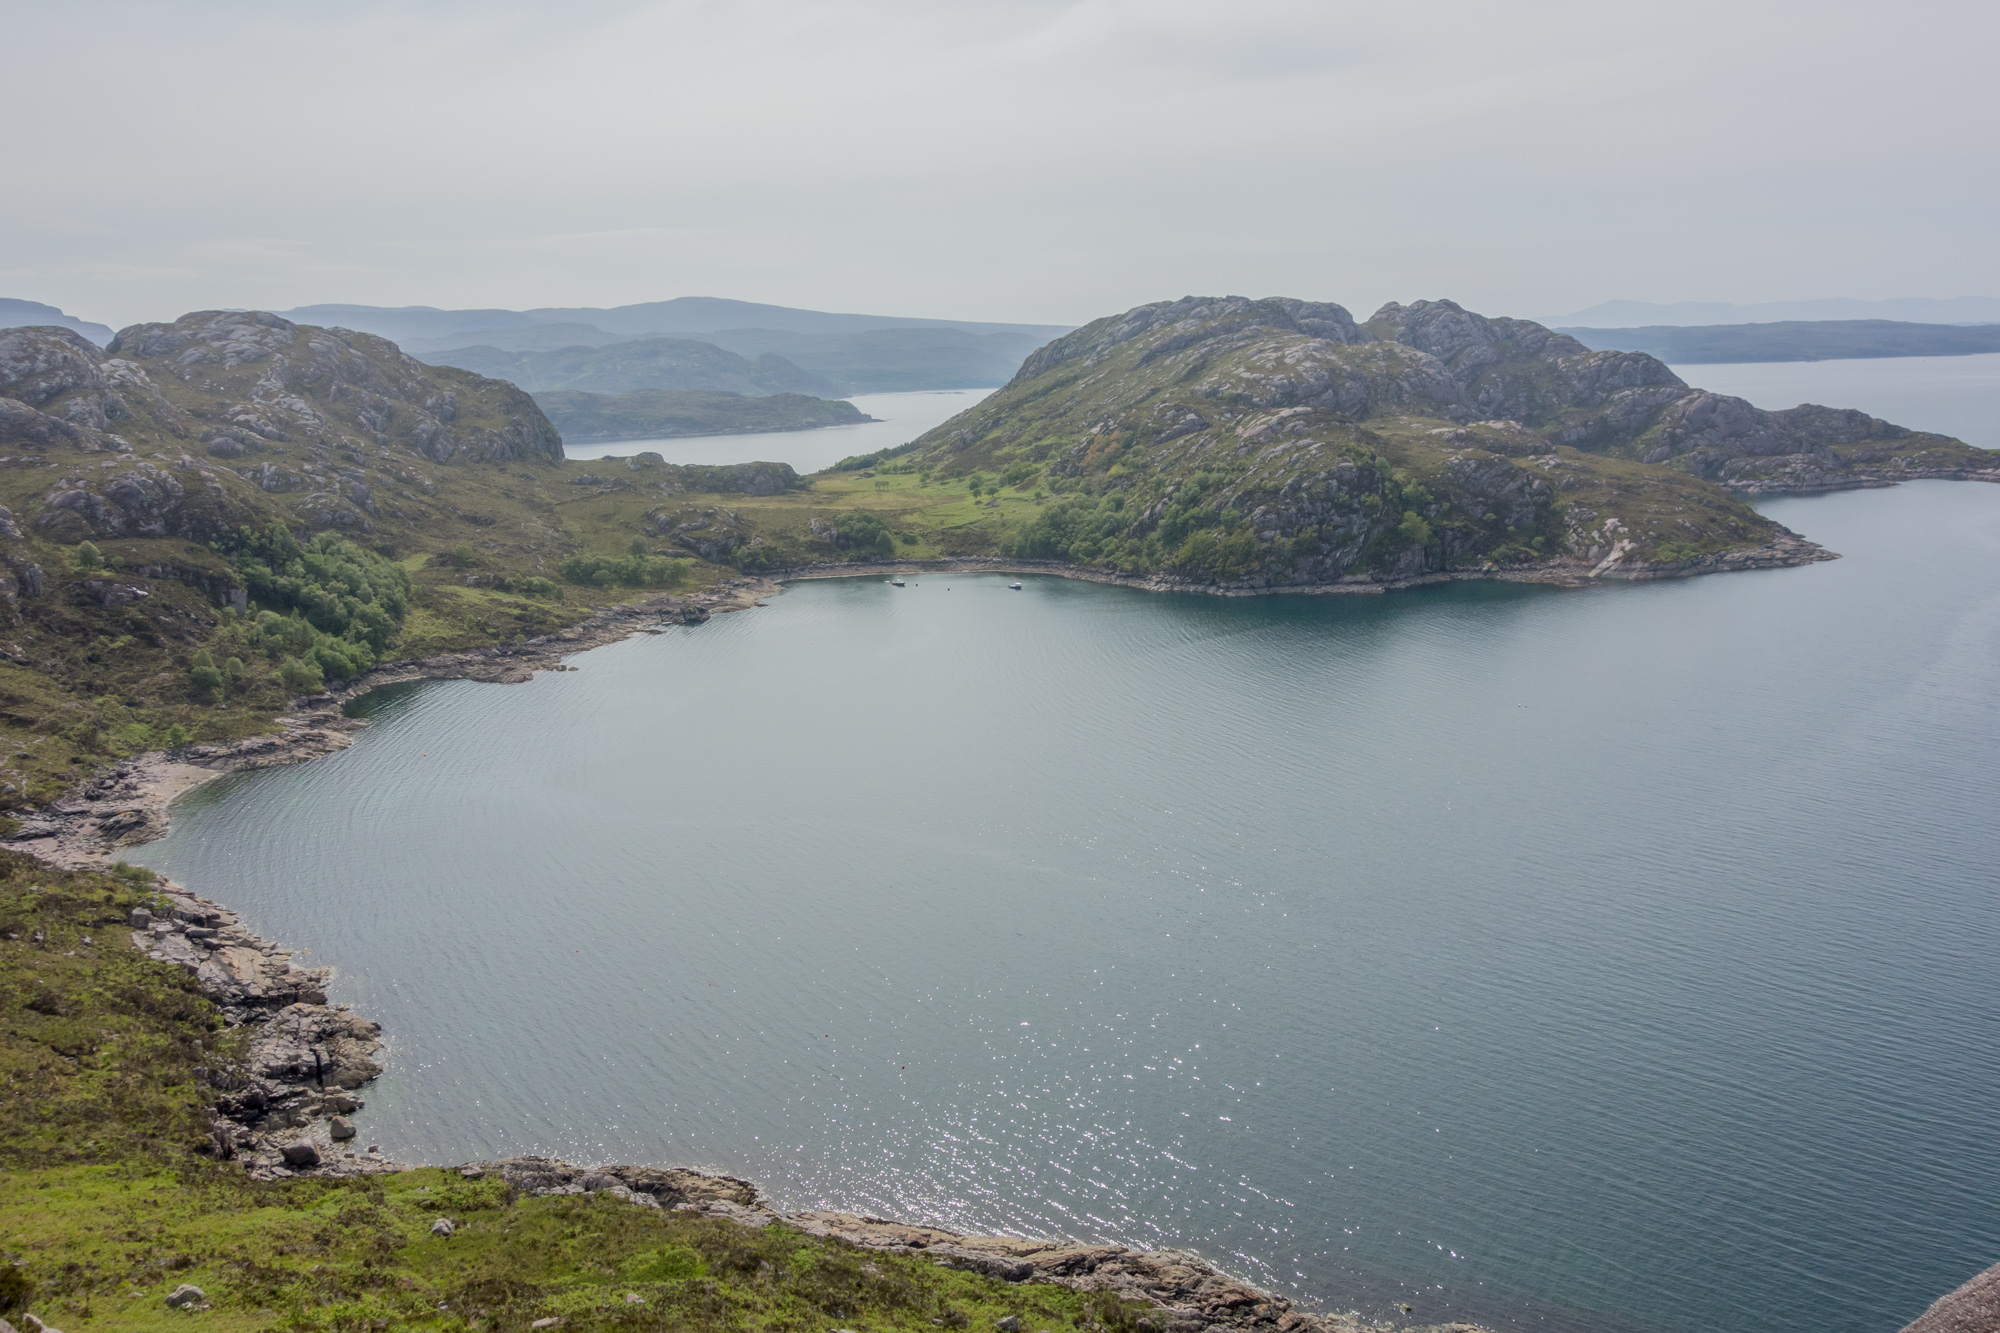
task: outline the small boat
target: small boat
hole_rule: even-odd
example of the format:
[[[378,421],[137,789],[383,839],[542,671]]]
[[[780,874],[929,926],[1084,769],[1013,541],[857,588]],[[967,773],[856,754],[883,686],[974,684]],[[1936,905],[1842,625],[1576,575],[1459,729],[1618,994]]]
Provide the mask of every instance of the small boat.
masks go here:
[[[905,587],[905,580],[899,576],[891,580],[892,586],[901,587]]]
[[[1018,591],[1023,589],[1023,584],[1017,580],[1010,583],[1009,586],[1010,590],[1014,590]]]

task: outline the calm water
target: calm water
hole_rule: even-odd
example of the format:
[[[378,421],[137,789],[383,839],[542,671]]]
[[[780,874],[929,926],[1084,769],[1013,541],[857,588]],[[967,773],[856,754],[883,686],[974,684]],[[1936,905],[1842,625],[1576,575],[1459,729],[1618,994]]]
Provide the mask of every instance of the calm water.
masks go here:
[[[1227,600],[977,577],[800,584],[760,609],[582,655],[579,670],[509,687],[447,681],[375,696],[372,727],[339,757],[223,781],[193,796],[147,859],[341,969],[336,994],[386,1023],[395,1047],[362,1119],[363,1141],[428,1161],[535,1151],[578,1159],[700,1163],[758,1178],[787,1206],[834,1204],[974,1228],[1191,1244],[1244,1273],[1351,1308],[1409,1299],[1420,1318],[1479,1317],[1511,1329],[1891,1331],[2000,1253],[2000,886],[2000,776],[2000,487],[1922,483],[1768,506],[1848,558],[1804,569],[1575,592],[1478,584],[1377,598]]]
[[[1685,365],[1673,368],[1688,384],[1745,398],[1760,408],[1780,410],[1809,402],[1838,407],[1855,407],[1906,427],[1948,434],[1981,448],[2000,448],[2000,352],[1973,356],[1853,359],[1813,362]]]
[[[683,464],[716,464],[753,461],[787,462],[803,475],[820,470],[844,458],[906,443],[993,393],[991,388],[962,389],[855,395],[848,400],[877,421],[815,430],[588,443],[565,446],[568,458],[589,460],[628,456],[645,451],[660,452],[668,462]]]

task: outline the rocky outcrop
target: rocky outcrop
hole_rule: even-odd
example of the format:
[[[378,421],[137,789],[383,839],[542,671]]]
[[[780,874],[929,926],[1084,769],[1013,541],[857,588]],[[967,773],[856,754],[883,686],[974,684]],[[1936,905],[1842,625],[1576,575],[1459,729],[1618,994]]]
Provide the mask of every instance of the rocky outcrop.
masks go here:
[[[1233,1279],[1196,1253],[1180,1250],[1139,1250],[1119,1245],[972,1235],[844,1211],[820,1210],[787,1213],[771,1208],[750,1181],[689,1170],[622,1166],[583,1167],[537,1155],[471,1163],[460,1170],[473,1179],[494,1174],[525,1196],[600,1195],[643,1206],[696,1212],[750,1229],[781,1225],[869,1250],[927,1257],[935,1263],[1012,1283],[1051,1283],[1085,1291],[1103,1291],[1156,1308],[1151,1333],[1199,1333],[1208,1328],[1254,1330],[1258,1333],[1337,1333],[1370,1327],[1356,1315],[1334,1316],[1306,1311],[1288,1299]],[[1473,1325],[1441,1325],[1437,1333],[1481,1333]]]
[[[1901,1333],[1993,1333],[2000,1328],[2000,1264],[1980,1273],[1958,1288],[1937,1300],[1919,1317],[1904,1328]]]
[[[330,1121],[360,1109],[364,1102],[352,1092],[382,1073],[374,1057],[381,1047],[380,1027],[327,1000],[325,988],[330,969],[294,967],[291,953],[249,932],[233,912],[168,883],[155,900],[160,910],[135,909],[131,920],[133,944],[154,960],[188,968],[231,1026],[251,1029],[243,1059],[196,1069],[196,1076],[216,1089],[208,1150],[221,1159],[241,1159],[252,1174],[267,1178],[321,1165],[352,1171],[386,1169],[388,1163],[332,1148]],[[312,1141],[322,1135],[326,1148]]]
[[[211,415],[223,418],[204,441],[225,456],[254,448],[256,442],[362,443],[410,449],[436,462],[561,461],[561,438],[529,396],[513,385],[453,369],[426,366],[375,335],[298,325],[265,312],[198,312],[167,324],[136,325],[121,331],[107,350],[114,356],[129,357],[155,375],[170,376],[191,389],[227,398]]]

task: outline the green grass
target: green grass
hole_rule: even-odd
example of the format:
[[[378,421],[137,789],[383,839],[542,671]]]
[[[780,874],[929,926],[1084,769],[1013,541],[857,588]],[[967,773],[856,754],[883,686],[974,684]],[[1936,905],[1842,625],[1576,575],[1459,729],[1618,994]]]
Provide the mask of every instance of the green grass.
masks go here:
[[[464,1181],[455,1171],[427,1169],[344,1182],[301,1180],[255,1185],[214,1173],[162,1170],[136,1163],[11,1173],[0,1182],[0,1250],[26,1262],[35,1313],[70,1332],[199,1326],[220,1330],[249,1330],[519,1329],[553,1315],[571,1329],[824,1330],[831,1327],[928,1333],[940,1325],[983,1330],[1014,1314],[1030,1329],[1062,1333],[1132,1318],[1128,1309],[1056,1285],[1013,1285],[945,1268],[919,1256],[880,1254],[776,1225],[756,1231],[697,1214],[642,1208],[609,1196],[517,1197],[497,1180]],[[201,1287],[211,1308],[194,1315],[167,1310],[163,1297],[181,1282]],[[430,1232],[439,1216],[456,1224],[449,1239]]]

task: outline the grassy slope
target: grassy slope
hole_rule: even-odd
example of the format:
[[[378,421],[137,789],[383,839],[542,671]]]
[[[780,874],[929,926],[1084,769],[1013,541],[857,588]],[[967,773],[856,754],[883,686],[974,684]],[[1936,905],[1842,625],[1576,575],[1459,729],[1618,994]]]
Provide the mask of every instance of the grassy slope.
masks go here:
[[[1131,1328],[1135,1311],[1056,1286],[1014,1286],[907,1257],[872,1253],[776,1227],[756,1232],[697,1215],[643,1209],[605,1197],[512,1198],[502,1182],[431,1169],[345,1182],[303,1180],[257,1183],[200,1155],[208,1091],[194,1069],[227,1065],[238,1042],[180,968],[145,960],[120,924],[151,878],[56,873],[22,856],[0,852],[0,1217],[0,1259],[33,1286],[4,1316],[29,1309],[70,1333],[181,1327],[192,1317],[217,1330],[520,1329],[534,1319],[560,1314],[568,1328],[782,1329],[933,1330],[935,1320],[984,1330],[1005,1314],[1020,1314],[1029,1329]],[[167,1310],[163,1297],[183,1281],[202,1287],[212,1308],[196,1316]],[[429,1234],[439,1215],[460,1225],[449,1240]]]

